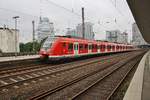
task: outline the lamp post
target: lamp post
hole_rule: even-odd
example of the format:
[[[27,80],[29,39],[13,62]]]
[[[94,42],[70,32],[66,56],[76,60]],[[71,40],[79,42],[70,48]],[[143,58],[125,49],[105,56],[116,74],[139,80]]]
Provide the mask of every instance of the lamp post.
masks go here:
[[[35,54],[35,21],[32,21],[33,34],[33,51]]]
[[[15,53],[16,51],[15,56],[16,58],[17,54],[17,19],[21,17],[18,16],[14,16],[13,18],[15,21]]]
[[[85,29],[84,16],[84,7],[82,7],[82,37],[84,40],[85,36]]]

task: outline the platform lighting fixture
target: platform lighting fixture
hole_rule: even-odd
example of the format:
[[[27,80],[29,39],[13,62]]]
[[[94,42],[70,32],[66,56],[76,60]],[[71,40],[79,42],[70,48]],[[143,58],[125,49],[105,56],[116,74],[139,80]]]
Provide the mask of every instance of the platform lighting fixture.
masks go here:
[[[15,54],[15,58],[17,55],[17,19],[21,17],[17,16],[13,16],[15,17],[11,17],[15,20],[15,49],[16,53]]]

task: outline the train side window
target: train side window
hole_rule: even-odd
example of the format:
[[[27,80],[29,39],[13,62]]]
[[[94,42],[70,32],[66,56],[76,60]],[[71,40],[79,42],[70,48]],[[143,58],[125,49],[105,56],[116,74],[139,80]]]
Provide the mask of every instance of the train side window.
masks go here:
[[[125,49],[125,46],[123,46],[123,49]]]
[[[75,50],[78,50],[78,44],[76,44],[77,49]]]
[[[89,50],[93,49],[92,48],[92,45],[89,45]]]
[[[69,43],[68,48],[69,51],[72,51],[73,49],[73,44],[71,43]]]
[[[79,45],[79,49],[81,50],[82,49],[82,45],[80,43]]]
[[[102,49],[102,45],[99,45],[99,49]]]
[[[82,50],[83,50],[83,44],[79,44],[79,49]]]
[[[115,46],[112,46],[112,49],[115,49]]]
[[[101,48],[99,44],[98,47],[99,50]]]
[[[107,49],[109,49],[109,46],[107,44]]]
[[[102,49],[102,45],[99,45],[99,48]]]
[[[105,50],[103,49],[105,49],[105,45],[101,45],[101,49]]]
[[[92,44],[92,49],[94,49],[94,44]]]
[[[106,49],[106,46],[104,44],[103,48]]]
[[[75,43],[74,46],[74,50],[78,49],[77,48]]]
[[[95,45],[95,49],[97,49],[97,45]]]
[[[119,49],[119,46],[116,46],[116,49]]]
[[[108,44],[107,49],[111,49],[111,46],[109,45]]]
[[[87,50],[88,49],[88,45],[86,43],[85,45],[85,49]]]
[[[66,43],[63,43],[63,48],[67,47],[66,46]]]
[[[99,45],[99,49],[103,49],[103,45]]]

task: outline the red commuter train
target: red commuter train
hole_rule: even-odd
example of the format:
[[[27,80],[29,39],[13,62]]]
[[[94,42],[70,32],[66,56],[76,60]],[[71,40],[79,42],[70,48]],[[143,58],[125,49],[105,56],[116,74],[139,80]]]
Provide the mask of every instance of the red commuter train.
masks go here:
[[[40,50],[40,58],[48,58],[54,60],[56,60],[64,58],[71,58],[83,56],[99,54],[106,53],[121,52],[134,50],[134,47],[132,45],[126,44],[114,43],[101,41],[89,40],[85,39],[73,38],[57,36],[55,37],[48,37],[45,41],[43,45]]]

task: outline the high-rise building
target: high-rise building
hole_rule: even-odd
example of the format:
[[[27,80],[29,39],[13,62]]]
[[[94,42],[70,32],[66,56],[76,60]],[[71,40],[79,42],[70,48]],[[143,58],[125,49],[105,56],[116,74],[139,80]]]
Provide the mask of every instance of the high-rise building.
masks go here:
[[[106,40],[110,42],[118,42],[118,38],[121,33],[119,30],[113,30],[109,31],[106,31]]]
[[[41,18],[40,16],[40,19],[37,31],[38,33],[38,40],[39,42],[45,38],[49,36],[54,36],[54,26],[52,22],[51,23],[47,17],[45,17]]]
[[[125,32],[122,33],[118,30],[112,30],[110,31],[106,31],[106,40],[110,42],[114,42],[123,43],[128,43],[128,34]]]
[[[122,34],[121,32],[118,36],[118,38],[117,42],[120,43],[128,43],[128,33],[124,32]]]
[[[147,44],[143,38],[138,27],[136,23],[133,23],[132,26],[132,43],[135,45],[140,45]]]
[[[76,27],[76,29],[72,29],[68,28],[68,30],[66,34],[68,36],[76,37],[83,38],[82,28],[82,24],[78,24]],[[93,24],[89,22],[85,22],[85,31],[84,38],[87,39],[93,40],[94,38],[93,25]]]
[[[93,25],[93,24],[89,22],[85,22],[85,32],[84,37],[85,39],[89,39],[93,40],[94,38]],[[82,28],[82,24],[78,24],[76,27],[77,36],[79,37],[83,37]]]
[[[76,37],[80,37],[75,33],[77,33],[75,29],[66,28],[68,29],[66,35],[69,36]]]
[[[15,29],[11,29],[7,28],[3,27],[5,28],[0,28],[0,51],[5,52],[5,53],[12,52],[12,53],[15,52],[19,52],[19,31],[18,30],[16,31]]]

